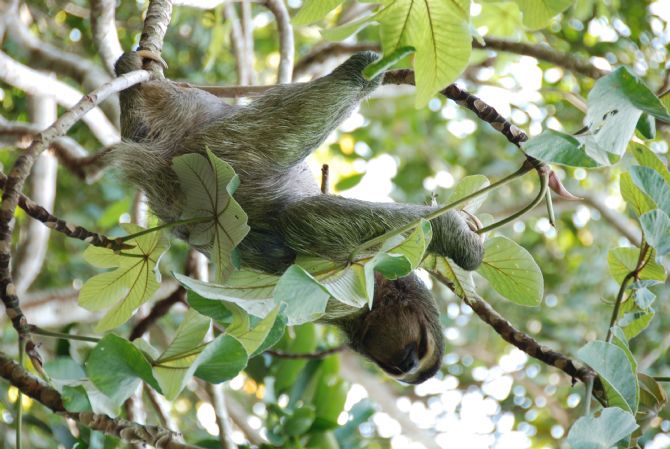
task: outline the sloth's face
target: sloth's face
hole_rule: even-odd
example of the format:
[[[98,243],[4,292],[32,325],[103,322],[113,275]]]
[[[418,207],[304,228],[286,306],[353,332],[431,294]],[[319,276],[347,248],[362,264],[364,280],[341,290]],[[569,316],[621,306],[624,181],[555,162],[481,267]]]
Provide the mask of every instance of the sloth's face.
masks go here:
[[[393,281],[385,279],[380,276],[376,279],[374,304],[372,310],[361,315],[351,336],[353,349],[372,360],[389,375],[402,382],[413,384],[421,383],[434,375],[440,367],[444,346],[443,334],[439,324],[439,314],[432,296],[420,280],[413,274]]]

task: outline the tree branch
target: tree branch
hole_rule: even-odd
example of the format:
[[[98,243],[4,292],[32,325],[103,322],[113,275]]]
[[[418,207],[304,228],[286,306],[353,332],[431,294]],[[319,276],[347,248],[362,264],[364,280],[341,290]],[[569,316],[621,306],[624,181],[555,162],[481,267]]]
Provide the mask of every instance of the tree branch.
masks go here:
[[[228,2],[224,4],[224,13],[226,20],[230,21],[231,27],[230,35],[232,48],[236,63],[236,67],[238,79],[237,78],[238,84],[249,84],[249,80],[248,65],[246,61],[245,54],[244,36],[237,11],[233,2]]]
[[[77,90],[62,82],[44,75],[16,61],[0,50],[0,79],[10,85],[22,90],[31,95],[53,96],[58,103],[67,108],[72,108],[83,95]],[[117,128],[111,123],[100,109],[95,107],[85,116],[77,118],[83,120],[103,145],[108,145],[119,142],[120,138]],[[111,92],[107,97],[116,92]]]
[[[50,229],[37,222],[30,220],[22,231],[21,242],[18,247],[16,261],[14,269],[17,291],[20,296],[24,293],[40,273],[47,251]],[[33,196],[46,209],[53,209],[56,195],[56,183],[58,162],[53,154],[45,152],[39,156],[32,169],[31,184],[30,188]],[[29,102],[31,119],[39,128],[44,128],[54,121],[57,115],[56,104],[51,97],[30,97]]]
[[[272,13],[275,17],[280,38],[280,60],[278,72],[278,84],[290,83],[292,78],[294,59],[294,36],[289,14],[283,0],[266,0],[264,4]]]
[[[27,334],[27,322],[20,308],[15,286],[12,280],[10,269],[12,237],[14,222],[14,215],[24,183],[36,159],[51,143],[55,138],[65,133],[73,125],[98,104],[109,96],[135,84],[148,80],[150,76],[149,72],[141,70],[128,73],[115,79],[82,98],[73,108],[65,113],[48,128],[38,134],[36,138],[26,151],[17,158],[7,178],[0,206],[0,296],[16,330],[22,335]]]
[[[125,420],[88,412],[74,413],[66,411],[60,393],[41,379],[33,375],[16,362],[0,352],[0,376],[8,380],[10,384],[16,387],[23,393],[65,417],[73,419],[90,428],[121,439],[127,442],[144,443],[162,449],[199,449],[198,447],[181,442],[181,435],[156,426],[142,425]]]
[[[118,36],[115,20],[116,0],[91,0],[91,6],[90,17],[94,43],[104,64],[106,70],[109,75],[115,76],[114,65],[123,52]]]

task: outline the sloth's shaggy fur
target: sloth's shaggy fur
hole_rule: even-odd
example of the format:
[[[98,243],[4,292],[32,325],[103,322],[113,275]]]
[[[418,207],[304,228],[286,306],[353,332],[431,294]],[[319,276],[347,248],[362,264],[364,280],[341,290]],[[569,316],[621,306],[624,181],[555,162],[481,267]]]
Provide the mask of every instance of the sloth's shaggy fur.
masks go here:
[[[203,153],[206,147],[232,166],[241,179],[235,197],[247,214],[251,230],[240,246],[242,265],[270,273],[281,273],[302,253],[344,262],[359,244],[428,213],[433,209],[427,206],[367,202],[321,194],[304,160],[346,118],[358,104],[381,83],[381,76],[369,81],[362,76],[361,70],[376,58],[375,53],[356,54],[327,76],[310,82],[276,86],[246,106],[231,106],[215,96],[194,88],[183,87],[167,80],[154,80],[124,91],[121,95],[123,142],[104,155],[107,161],[120,167],[126,178],[146,192],[151,209],[165,222],[179,220],[185,199],[171,165],[173,157],[189,153]],[[413,273],[394,282],[377,275],[373,310],[344,310],[331,307],[325,319],[345,330],[354,349],[371,358],[388,372],[407,382],[420,382],[433,375],[439,367],[444,345],[434,299]],[[454,259],[464,269],[474,269],[481,263],[483,252],[481,238],[469,228],[463,213],[453,211],[431,221],[434,236],[428,251]],[[116,66],[117,74],[141,68],[142,62],[137,52],[123,54]],[[177,235],[187,238],[187,229],[179,228]]]

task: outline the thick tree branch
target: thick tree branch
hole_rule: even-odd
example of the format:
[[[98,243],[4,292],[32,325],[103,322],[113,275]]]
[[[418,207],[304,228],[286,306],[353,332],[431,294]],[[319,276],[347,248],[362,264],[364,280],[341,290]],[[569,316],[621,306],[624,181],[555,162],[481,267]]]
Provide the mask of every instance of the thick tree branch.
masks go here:
[[[114,70],[114,63],[121,55],[123,51],[119,41],[115,20],[116,0],[91,0],[91,6],[90,17],[93,36],[93,40],[103,62],[108,74],[112,76],[116,76]]]
[[[166,33],[171,19],[172,7],[172,2],[169,0],[151,0],[147,11],[142,34],[140,39],[139,46],[139,50],[148,50],[160,56],[162,50],[164,37]],[[159,63],[155,61],[149,61],[149,68],[160,67]]]
[[[278,84],[290,83],[292,78],[294,59],[294,36],[289,14],[283,0],[266,0],[264,4],[272,13],[275,17],[280,38],[280,60],[278,72]]]

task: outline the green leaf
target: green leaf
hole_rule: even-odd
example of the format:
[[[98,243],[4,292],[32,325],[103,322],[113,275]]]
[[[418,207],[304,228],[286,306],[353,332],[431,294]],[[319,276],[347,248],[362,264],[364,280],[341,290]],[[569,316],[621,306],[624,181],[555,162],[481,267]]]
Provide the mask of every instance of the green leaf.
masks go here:
[[[645,239],[656,251],[656,252],[660,257],[670,252],[670,217],[663,211],[659,209],[655,209],[640,216],[640,222],[645,235]]]
[[[500,37],[516,37],[522,29],[522,16],[517,4],[510,2],[490,2],[481,2],[481,12],[478,16],[472,17],[473,25],[475,29],[481,29],[481,27],[486,27],[488,35]]]
[[[529,155],[545,162],[577,167],[593,168],[602,165],[587,154],[586,146],[576,138],[567,134],[549,129],[523,143],[521,148]]]
[[[604,165],[617,160],[622,156],[635,130],[636,125],[642,113],[646,112],[661,120],[670,121],[670,116],[657,97],[639,79],[634,76],[624,67],[620,67],[608,75],[599,79],[595,84],[588,97],[588,109],[584,122],[589,131],[584,136],[589,155]]]
[[[317,280],[300,266],[293,264],[284,273],[277,284],[274,294],[276,304],[286,304],[286,314],[289,326],[313,321],[319,318],[325,312],[327,303],[330,296],[326,288],[320,284]]]
[[[358,185],[365,175],[365,173],[358,173],[345,177],[339,180],[334,187],[336,191],[342,191],[350,189]]]
[[[160,233],[154,232],[136,238],[129,241],[134,247],[125,251],[121,254],[115,254],[112,250],[95,247],[88,247],[84,253],[84,258],[93,265],[105,268],[119,267],[115,270],[97,275],[85,282],[79,294],[78,302],[83,307],[92,311],[97,311],[111,307],[96,326],[96,331],[101,332],[112,329],[126,322],[138,307],[150,299],[159,287],[160,275],[157,269],[160,258],[168,247],[167,239]],[[126,224],[123,228],[129,233],[135,233],[144,229],[136,225]]]
[[[654,201],[658,207],[663,210],[666,214],[670,215],[670,187],[663,177],[655,170],[649,167],[633,166],[630,170],[631,177],[635,185],[638,187]]]
[[[273,292],[280,277],[250,270],[242,270],[233,272],[223,285],[200,281],[177,273],[173,273],[177,281],[181,283],[184,287],[207,299],[221,300],[236,304],[253,316],[264,317],[274,309]]]
[[[344,409],[344,405],[346,401],[347,393],[349,389],[347,383],[337,374],[323,373],[318,379],[313,401],[316,409],[316,418],[313,429],[322,430],[337,429],[338,425],[337,421],[340,414]]]
[[[452,203],[490,185],[489,179],[483,175],[472,175],[462,178],[450,192],[449,196],[445,199],[445,204]],[[459,209],[463,209],[472,214],[476,212],[486,200],[488,193],[485,193],[459,206]]]
[[[75,413],[93,411],[86,390],[83,386],[80,385],[75,387],[69,386],[64,386],[61,394],[64,405],[67,411]]]
[[[625,201],[632,209],[635,214],[639,216],[655,208],[654,201],[639,189],[634,183],[630,173],[623,173],[620,177],[620,191]]]
[[[617,325],[623,329],[624,334],[627,339],[632,339],[638,335],[648,327],[655,314],[653,307],[646,310],[637,310],[630,312],[624,313],[622,317],[617,321]]]
[[[609,251],[608,256],[609,272],[617,283],[621,283],[626,275],[635,269],[639,254],[639,248],[625,247],[619,247]],[[643,280],[652,280],[665,281],[666,276],[664,268],[655,262],[652,256],[648,263],[640,273],[639,278]]]
[[[239,183],[239,179],[230,165],[216,156],[207,148],[207,157],[194,152],[173,158],[172,167],[179,179],[182,190],[185,194],[184,209],[182,215],[183,219],[208,218],[205,222],[188,225],[189,243],[195,247],[206,248],[214,266],[215,280],[221,282],[234,268],[238,268],[234,255],[234,250],[247,234],[250,228],[247,224],[247,215],[232,197]]]
[[[387,241],[381,246],[379,254],[385,253],[389,255],[397,255],[404,256],[410,264],[410,268],[407,272],[399,273],[400,276],[404,276],[414,269],[418,267],[432,238],[432,227],[428,220],[422,219],[419,225],[414,228],[411,233],[404,238],[398,244],[395,237]]]
[[[240,371],[246,367],[248,357],[243,345],[233,337],[228,335],[220,335],[216,339],[209,343],[197,359],[195,364],[197,368],[194,375],[210,383],[220,383],[234,378]]]
[[[229,325],[233,320],[231,311],[229,310],[225,301],[207,299],[192,291],[188,291],[187,296],[188,303],[192,309],[196,310],[201,314],[209,317],[225,327]]]
[[[309,257],[299,257],[295,262],[311,274],[326,290],[333,298],[342,303],[355,308],[359,308],[368,303],[369,298],[367,281],[365,269],[363,265],[356,263],[347,266],[346,264]]]
[[[363,71],[363,75],[367,80],[371,80],[378,76],[390,68],[409,55],[416,51],[414,47],[408,46],[400,47],[394,50],[380,59],[368,65]]]
[[[636,412],[639,397],[637,385],[637,380],[625,351],[616,345],[601,341],[593,341],[588,343],[577,352],[577,356],[595,370],[603,384],[607,396],[608,404],[619,407],[631,413]]]
[[[637,416],[640,423],[643,419],[645,420],[652,419],[657,416],[664,409],[668,402],[666,393],[662,385],[653,378],[642,373],[638,373],[638,382],[640,386],[640,404]]]
[[[309,405],[304,405],[294,411],[292,415],[287,418],[283,426],[284,432],[290,436],[299,436],[304,434],[308,431],[315,419],[315,410],[313,406]]]
[[[655,119],[647,113],[643,113],[640,117],[636,125],[636,130],[646,139],[654,139],[656,134],[656,126]]]
[[[414,63],[416,82],[416,107],[424,106],[439,91],[455,80],[469,62],[471,50],[471,37],[469,28],[470,0],[425,0],[421,1],[407,0],[396,0],[387,3],[377,15],[381,28],[382,46],[385,54],[389,55],[399,48],[409,46],[416,48]]]
[[[271,348],[276,344],[277,344],[284,334],[285,330],[286,330],[287,320],[284,313],[280,312],[275,321],[273,325],[265,339],[257,349],[248,357],[252,357],[260,354]]]
[[[485,242],[483,261],[477,272],[487,279],[492,287],[505,298],[517,304],[527,306],[536,306],[540,304],[543,296],[543,277],[540,269],[529,252],[511,240],[504,237],[494,237]]]
[[[113,334],[109,334],[99,341],[88,356],[84,366],[87,374],[92,383],[102,392],[116,402],[121,402],[128,398],[135,390],[142,380],[161,393],[159,384],[152,374],[150,363],[140,351],[128,341]]]
[[[637,143],[633,143],[631,146],[631,150],[635,158],[639,165],[651,168],[657,171],[665,180],[670,185],[670,172],[663,161],[650,149],[644,145]]]
[[[317,21],[323,18],[332,10],[345,0],[304,0],[303,5],[296,16],[292,20],[294,25],[306,25]]]
[[[229,334],[236,338],[243,346],[248,354],[253,354],[261,345],[265,340],[269,333],[272,329],[279,313],[280,308],[278,305],[274,310],[253,327],[245,332],[235,333],[229,330]]]
[[[526,27],[531,30],[536,30],[545,27],[553,17],[565,10],[573,3],[573,0],[515,0],[523,14],[523,22]]]
[[[627,437],[638,427],[633,414],[616,407],[609,407],[599,411],[593,415],[580,417],[571,428],[567,437],[567,442],[571,445],[572,449],[609,449],[619,441]]]
[[[193,310],[189,310],[177,330],[175,336],[169,346],[154,363],[154,374],[161,386],[164,396],[169,400],[175,399],[192,376],[197,366],[195,362],[203,348],[202,342],[210,327],[210,319]]]

